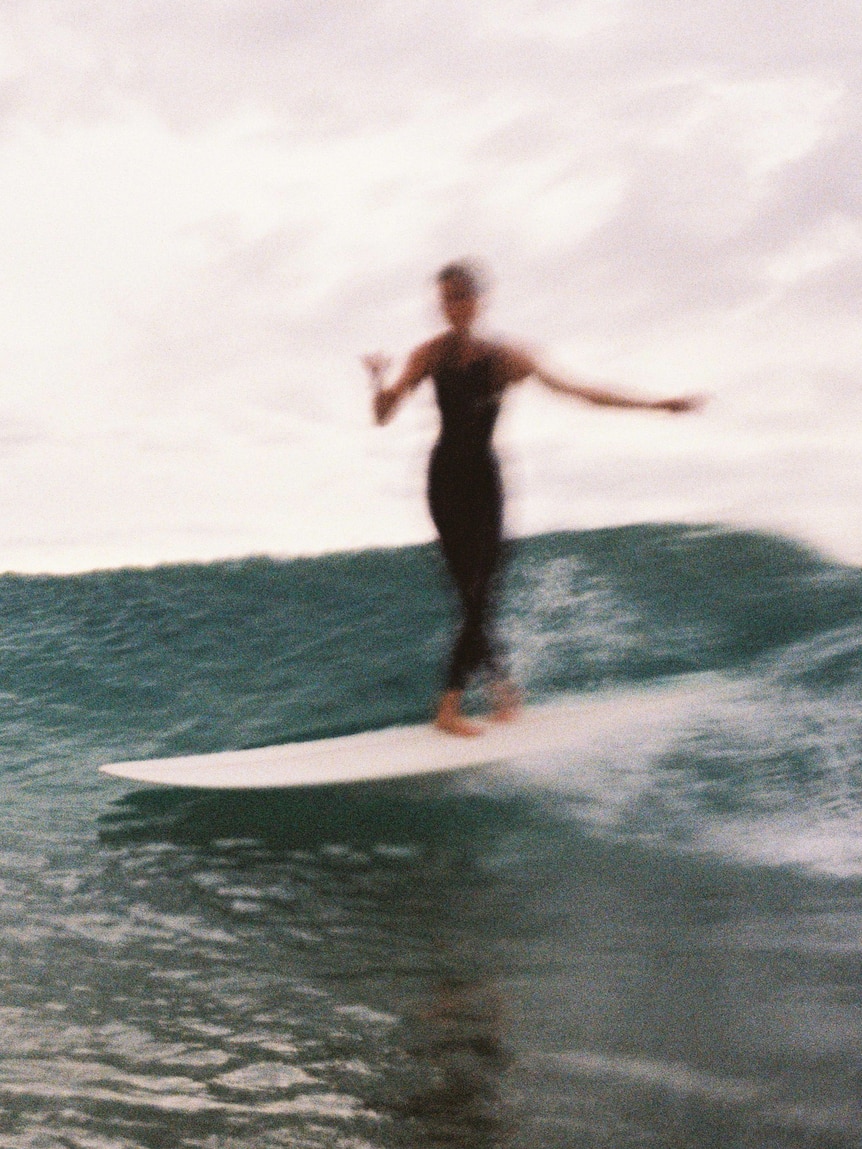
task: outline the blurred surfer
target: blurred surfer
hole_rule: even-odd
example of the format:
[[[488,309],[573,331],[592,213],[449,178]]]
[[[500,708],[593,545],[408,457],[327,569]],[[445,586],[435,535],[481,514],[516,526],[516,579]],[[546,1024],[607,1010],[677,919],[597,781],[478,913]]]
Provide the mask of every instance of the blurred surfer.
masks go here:
[[[490,684],[493,719],[506,722],[517,716],[521,696],[504,669],[493,625],[494,596],[501,564],[503,532],[503,495],[499,465],[491,441],[505,391],[531,376],[553,390],[594,405],[681,413],[695,409],[700,401],[692,396],[653,400],[631,397],[577,380],[565,380],[545,369],[527,352],[504,343],[488,341],[473,332],[483,304],[483,280],[476,267],[466,261],[446,265],[437,275],[438,298],[448,329],[413,350],[394,384],[386,386],[389,358],[378,353],[363,358],[375,389],[373,409],[377,424],[389,422],[401,401],[428,377],[432,380],[441,419],[440,434],[431,454],[428,476],[428,499],[441,550],[461,604],[461,625],[452,650],[444,689],[436,713],[435,726],[462,737],[480,734],[482,727],[462,714],[463,691],[476,672],[484,671]]]

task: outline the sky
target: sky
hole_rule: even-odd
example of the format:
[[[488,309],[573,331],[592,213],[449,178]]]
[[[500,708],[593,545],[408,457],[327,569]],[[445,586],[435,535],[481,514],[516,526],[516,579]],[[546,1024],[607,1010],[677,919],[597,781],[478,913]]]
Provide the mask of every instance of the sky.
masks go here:
[[[262,554],[295,555],[431,539],[424,471],[437,420],[426,385],[385,429],[372,427],[361,354],[383,349],[397,361],[440,327],[432,285],[435,270],[453,258],[478,258],[492,278],[482,329],[527,348],[558,372],[651,397],[693,392],[710,396],[702,413],[685,417],[592,409],[527,383],[510,395],[499,437],[509,488],[509,531],[520,534],[648,521],[711,523],[778,531],[843,561],[862,564],[862,349],[858,317],[862,268],[862,6],[853,0],[364,0],[1,0],[0,30],[0,570],[63,571]]]

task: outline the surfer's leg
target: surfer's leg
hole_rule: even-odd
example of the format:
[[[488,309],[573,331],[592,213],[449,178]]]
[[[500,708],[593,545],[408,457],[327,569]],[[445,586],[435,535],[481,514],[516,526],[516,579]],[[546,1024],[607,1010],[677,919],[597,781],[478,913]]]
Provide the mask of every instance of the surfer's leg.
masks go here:
[[[451,733],[470,736],[481,733],[481,726],[467,719],[462,712],[463,692],[471,674],[479,664],[475,650],[474,624],[471,618],[471,586],[475,581],[474,543],[469,502],[469,492],[441,453],[436,449],[432,454],[429,470],[428,497],[432,518],[437,529],[440,549],[456,592],[461,612],[461,621],[451,653],[445,679],[445,689],[440,699],[435,720],[436,727]]]
[[[462,624],[453,651],[450,675],[450,684],[464,686],[480,670],[486,671],[490,676],[494,676],[498,660],[490,638],[490,632],[488,587],[482,572],[470,571],[459,588],[462,607]]]
[[[485,457],[471,474],[456,476],[435,451],[429,470],[429,502],[442,553],[457,593],[461,611],[460,625],[452,650],[446,678],[446,688],[438,711],[437,726],[459,733],[478,733],[479,728],[462,716],[461,707],[463,692],[472,676],[482,669],[489,680],[492,700],[492,717],[498,721],[510,721],[517,715],[520,705],[520,694],[507,676],[493,624],[503,553],[503,497],[498,466],[495,457]]]
[[[501,655],[493,624],[496,602],[496,593],[499,571],[496,562],[493,567],[483,569],[482,577],[478,579],[466,602],[464,627],[462,633],[465,663],[473,670],[483,669],[487,677],[491,706],[491,716],[494,721],[503,722],[513,721],[518,715],[521,707],[521,693],[508,676],[504,659]]]
[[[491,716],[494,721],[505,722],[515,720],[521,708],[521,693],[509,678],[494,625],[504,557],[503,522],[503,493],[495,458],[481,487],[485,491],[475,539],[475,562],[472,582],[465,612],[465,629],[469,628],[473,656],[487,674],[491,704]]]
[[[471,675],[481,664],[480,630],[476,628],[475,611],[468,585],[469,568],[459,547],[452,547],[450,538],[446,546],[441,538],[441,546],[451,575],[455,584],[462,610],[462,619],[459,631],[451,653],[446,679],[446,686],[440,701],[435,722],[437,727],[450,733],[471,736],[481,733],[481,726],[464,717],[461,709],[463,693]]]
[[[492,623],[497,562],[498,543],[492,526],[485,521],[487,515],[480,515],[469,523],[469,529],[460,529],[448,537],[441,536],[441,543],[458,596],[461,609],[461,622],[452,652],[447,681],[447,688],[463,690],[475,674],[482,670],[492,679],[498,677],[499,657],[493,637]]]
[[[443,452],[435,447],[429,468],[428,499],[432,518],[437,531],[440,550],[457,595],[461,616],[459,631],[453,647],[446,679],[446,689],[463,691],[469,675],[468,654],[469,634],[465,637],[470,586],[474,576],[472,556],[469,498],[469,489],[465,490],[464,477],[456,473],[456,468]]]
[[[509,678],[498,678],[491,683],[492,708],[491,719],[497,722],[511,722],[518,718],[523,706],[523,697],[522,692]]]
[[[463,692],[458,689],[447,689],[441,696],[434,722],[435,727],[447,733],[468,737],[475,736],[482,733],[482,726],[465,717],[461,709]]]

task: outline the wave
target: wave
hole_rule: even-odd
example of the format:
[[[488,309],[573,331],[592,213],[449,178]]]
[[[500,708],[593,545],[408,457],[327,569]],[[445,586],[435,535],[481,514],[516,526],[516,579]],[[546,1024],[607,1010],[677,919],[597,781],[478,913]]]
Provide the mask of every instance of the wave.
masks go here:
[[[532,699],[585,691],[618,693],[620,713],[615,740],[567,765],[543,763],[528,785],[553,790],[555,812],[565,810],[599,833],[691,844],[745,859],[809,865],[848,875],[862,872],[858,824],[862,801],[862,571],[825,560],[787,539],[707,526],[646,525],[619,529],[545,535],[512,542],[501,606],[501,628],[509,644],[514,671]],[[452,606],[436,547],[419,546],[280,561],[268,558],[57,576],[0,577],[0,721],[3,731],[0,768],[33,777],[48,772],[65,784],[99,761],[211,751],[329,735],[426,718],[449,642]]]

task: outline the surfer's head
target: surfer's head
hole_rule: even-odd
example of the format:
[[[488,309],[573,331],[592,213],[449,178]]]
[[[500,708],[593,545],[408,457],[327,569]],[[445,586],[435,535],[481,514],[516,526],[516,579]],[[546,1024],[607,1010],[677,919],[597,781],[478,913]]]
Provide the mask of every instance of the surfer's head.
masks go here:
[[[470,329],[479,310],[484,290],[484,278],[480,270],[476,265],[466,261],[449,263],[439,271],[436,278],[440,297],[441,310],[453,329],[457,331],[466,331]]]

